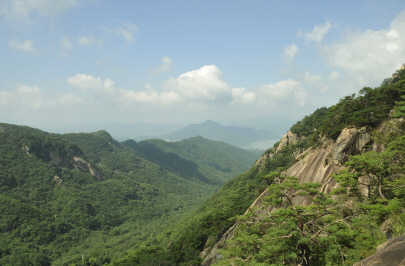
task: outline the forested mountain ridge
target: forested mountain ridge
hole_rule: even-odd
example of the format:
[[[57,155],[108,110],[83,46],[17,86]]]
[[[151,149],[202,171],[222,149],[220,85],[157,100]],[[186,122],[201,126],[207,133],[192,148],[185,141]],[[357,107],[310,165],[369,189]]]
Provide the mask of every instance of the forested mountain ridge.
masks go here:
[[[121,256],[123,251],[141,244],[157,243],[164,238],[166,228],[201,203],[229,177],[211,182],[208,169],[199,179],[185,169],[186,178],[164,169],[157,164],[138,156],[135,150],[114,140],[106,131],[72,134],[54,134],[23,126],[0,124],[0,232],[1,236],[0,255],[0,265],[68,265],[80,262],[90,265],[104,265]],[[223,175],[236,171],[232,165]],[[240,150],[244,155],[246,151]],[[195,163],[198,169],[200,165]],[[230,160],[235,158],[224,158]]]
[[[161,166],[167,170],[175,173],[186,178],[191,174],[196,177],[202,179],[206,176],[210,178],[204,182],[216,183],[221,185],[238,174],[248,170],[258,157],[250,152],[243,150],[220,141],[214,141],[198,136],[176,142],[169,142],[157,139],[142,141],[138,143],[132,140],[126,140],[123,144],[136,150],[136,154],[145,159]]]
[[[351,265],[375,253],[376,247],[390,237],[405,234],[405,227],[402,223],[405,204],[405,151],[404,120],[405,70],[403,66],[393,77],[384,81],[382,86],[374,89],[364,88],[356,95],[345,97],[332,107],[319,109],[294,125],[284,137],[263,155],[250,170],[229,181],[173,232],[170,237],[170,245],[161,247],[155,246],[136,250],[111,265],[147,265],[151,258],[161,258],[153,260],[155,265],[207,265],[214,263],[222,265]],[[276,224],[280,230],[272,230],[272,224]],[[292,204],[287,204],[290,197]],[[296,175],[297,179],[288,175]]]

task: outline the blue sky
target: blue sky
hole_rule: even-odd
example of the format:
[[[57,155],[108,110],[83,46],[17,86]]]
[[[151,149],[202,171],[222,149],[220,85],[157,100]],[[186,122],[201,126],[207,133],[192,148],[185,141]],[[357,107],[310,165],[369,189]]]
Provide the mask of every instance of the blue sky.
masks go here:
[[[0,121],[37,127],[62,124],[118,122],[125,123],[145,122],[186,124],[202,122],[209,118],[224,124],[264,117],[266,125],[283,120],[297,121],[322,106],[330,106],[346,95],[358,92],[363,86],[376,87],[405,62],[405,1],[187,1],[164,1],[42,0],[0,0]]]

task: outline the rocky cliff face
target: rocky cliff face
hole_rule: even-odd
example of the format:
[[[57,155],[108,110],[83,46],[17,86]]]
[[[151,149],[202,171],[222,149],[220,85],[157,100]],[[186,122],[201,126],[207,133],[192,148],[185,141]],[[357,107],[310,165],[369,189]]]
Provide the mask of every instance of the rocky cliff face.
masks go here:
[[[69,156],[67,155],[49,148],[45,149],[39,146],[37,147],[30,147],[24,144],[22,148],[28,156],[32,155],[45,161],[50,162],[57,166],[63,167],[69,169],[78,169],[83,171],[88,172],[95,178],[100,181],[103,177],[94,167],[92,167],[90,163],[83,159],[77,156]],[[62,183],[60,182],[55,179],[58,184]],[[57,180],[61,180],[60,178]]]
[[[322,192],[328,193],[338,186],[337,182],[330,176],[343,169],[344,163],[349,159],[349,155],[356,155],[373,149],[373,143],[371,139],[371,135],[365,127],[358,129],[351,127],[344,128],[336,141],[330,139],[324,138],[320,140],[320,144],[315,148],[310,148],[302,152],[296,151],[295,157],[297,161],[294,165],[281,174],[288,176],[294,176],[299,178],[300,182],[304,183],[313,182],[318,182],[322,184],[321,188]],[[302,139],[296,134],[289,131],[281,140],[278,146],[269,152],[265,153],[263,157],[256,162],[256,166],[264,166],[265,161],[269,158],[271,159],[274,153],[281,153],[282,148],[296,143]],[[207,266],[212,264],[217,260],[221,258],[220,249],[225,243],[227,239],[231,238],[238,225],[236,223],[224,234],[219,242],[215,245],[211,251],[205,258],[202,265]],[[258,207],[260,212],[262,205],[262,197],[266,195],[267,191],[264,191],[249,208]]]

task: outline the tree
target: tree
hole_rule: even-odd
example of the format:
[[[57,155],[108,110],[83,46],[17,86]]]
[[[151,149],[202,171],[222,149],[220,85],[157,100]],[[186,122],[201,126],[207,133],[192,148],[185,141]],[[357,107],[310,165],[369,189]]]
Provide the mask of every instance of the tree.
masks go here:
[[[398,118],[400,117],[404,117],[405,115],[405,95],[404,95],[400,97],[404,101],[395,102],[397,106],[395,106],[394,111],[394,117]]]
[[[311,183],[299,184],[298,179],[294,177],[285,177],[270,185],[268,189],[269,196],[264,199],[268,207],[266,211],[250,211],[245,215],[237,216],[238,226],[232,239],[228,240],[224,252],[225,260],[219,262],[218,265],[228,265],[232,263],[238,265],[300,265],[304,266],[313,265],[342,265],[345,260],[345,252],[351,244],[352,238],[355,232],[350,225],[351,219],[356,216],[344,210],[348,208],[340,205],[329,196],[319,191],[321,185],[317,183]]]
[[[401,188],[405,188],[405,181],[404,177],[405,171],[404,165],[405,161],[405,134],[388,145],[388,149],[384,152],[378,153],[374,151],[367,152],[359,155],[351,156],[349,161],[345,165],[348,169],[341,172],[334,176],[342,187],[339,191],[351,193],[353,195],[360,196],[361,186],[365,186],[367,190],[367,197],[372,199],[376,198],[385,199],[392,199],[395,195],[394,191]]]

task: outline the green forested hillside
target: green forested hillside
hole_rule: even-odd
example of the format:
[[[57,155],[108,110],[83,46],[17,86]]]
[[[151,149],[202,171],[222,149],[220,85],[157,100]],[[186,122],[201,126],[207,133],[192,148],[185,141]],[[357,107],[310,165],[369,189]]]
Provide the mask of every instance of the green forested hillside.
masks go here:
[[[247,170],[253,165],[258,156],[247,151],[243,150],[222,142],[209,140],[198,136],[177,142],[169,142],[157,139],[142,141],[138,143],[132,140],[128,140],[122,143],[134,149],[139,156],[144,158],[161,166],[168,171],[175,173],[187,179],[196,178],[204,182],[219,185],[223,185],[226,181]]]
[[[268,185],[270,181],[268,174],[273,171],[286,169],[296,161],[287,148],[280,154],[275,156],[273,160],[267,160],[262,168],[258,165],[253,167],[248,171],[229,181],[217,192],[213,196],[174,227],[170,236],[170,246],[165,246],[155,245],[146,249],[136,250],[119,260],[114,261],[112,265],[198,265],[201,261],[199,255],[208,241],[208,247],[212,247],[235,221],[231,218],[237,215],[243,214],[251,204],[255,198],[261,194]],[[149,264],[152,256],[155,264]]]
[[[85,265],[103,265],[124,255],[126,250],[145,245],[164,243],[170,231],[166,229],[207,198],[219,185],[214,182],[203,182],[210,178],[201,174],[201,180],[184,170],[184,176],[165,170],[160,166],[136,155],[134,149],[113,140],[107,132],[84,133],[59,135],[53,134],[30,128],[0,123],[0,235],[0,265],[68,265],[78,263]],[[229,171],[237,171],[232,166]],[[228,176],[228,171],[223,173]]]

